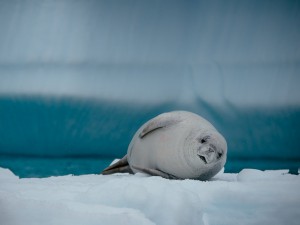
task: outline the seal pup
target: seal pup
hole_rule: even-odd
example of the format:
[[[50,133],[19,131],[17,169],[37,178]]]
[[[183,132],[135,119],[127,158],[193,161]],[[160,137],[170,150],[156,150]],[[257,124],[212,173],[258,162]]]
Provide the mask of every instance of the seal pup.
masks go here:
[[[125,172],[134,173],[140,172],[155,176],[159,176],[170,179],[191,179],[208,180],[219,172],[225,165],[227,153],[227,144],[225,139],[216,129],[213,125],[199,115],[185,111],[175,111],[161,114],[150,120],[140,127],[135,134],[128,147],[127,153],[122,159],[103,170],[102,175]]]

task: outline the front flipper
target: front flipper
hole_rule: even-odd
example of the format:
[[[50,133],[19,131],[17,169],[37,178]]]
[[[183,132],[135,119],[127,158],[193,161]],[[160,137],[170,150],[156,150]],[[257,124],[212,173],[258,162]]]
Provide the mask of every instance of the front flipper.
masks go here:
[[[156,169],[143,168],[138,166],[131,166],[135,169],[141,172],[148,174],[152,176],[160,176],[167,179],[182,179],[175,176],[161,171]]]
[[[133,173],[128,163],[127,159],[127,155],[124,156],[124,157],[117,162],[103,170],[101,174],[103,175],[107,175],[115,173],[129,173],[133,174]]]
[[[178,116],[172,116],[168,113],[164,113],[164,114],[158,116],[149,121],[148,123],[139,135],[140,138],[143,138],[148,134],[158,129],[170,126],[175,124],[181,121]]]

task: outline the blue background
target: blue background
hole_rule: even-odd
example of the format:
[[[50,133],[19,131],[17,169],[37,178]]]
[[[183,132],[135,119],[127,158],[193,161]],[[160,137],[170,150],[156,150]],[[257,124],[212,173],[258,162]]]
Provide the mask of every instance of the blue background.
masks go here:
[[[62,0],[58,1],[39,0],[2,1],[0,3],[0,166],[9,168],[21,177],[44,176],[68,174],[98,173],[114,158],[123,156],[134,133],[147,120],[163,112],[175,110],[187,110],[200,114],[211,122],[225,137],[228,143],[228,160],[224,170],[228,172],[237,172],[243,168],[274,169],[288,168],[296,172],[300,166],[300,17],[300,1],[158,1],[134,0],[80,1]]]

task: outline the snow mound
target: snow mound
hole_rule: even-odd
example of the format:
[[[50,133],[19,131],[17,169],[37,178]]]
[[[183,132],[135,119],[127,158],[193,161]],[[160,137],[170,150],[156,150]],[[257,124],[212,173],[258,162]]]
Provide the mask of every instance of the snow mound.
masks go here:
[[[8,169],[0,168],[0,182],[6,182],[3,180],[12,179],[18,179],[17,175],[16,177],[15,174]]]
[[[283,178],[288,178],[288,177],[293,175],[289,174],[289,170],[267,170],[263,172],[259,170],[253,169],[243,169],[237,176],[237,180],[242,182],[245,181],[261,181],[272,180],[282,178],[283,174],[284,175],[286,176]]]
[[[8,170],[0,168],[0,224],[11,225],[28,224],[26,225],[41,224],[45,225],[56,224],[70,225],[83,224],[91,225],[96,224],[139,224],[178,225],[189,224],[193,225],[236,224],[298,224],[300,217],[300,198],[299,194],[300,176],[288,174],[286,170],[276,171],[263,171],[246,169],[237,174],[230,174],[221,172],[209,181],[204,182],[193,180],[169,180],[159,177],[151,177],[141,174],[132,175],[126,174],[117,174],[109,176],[93,175],[52,177],[40,179],[35,178],[25,179],[20,179]]]

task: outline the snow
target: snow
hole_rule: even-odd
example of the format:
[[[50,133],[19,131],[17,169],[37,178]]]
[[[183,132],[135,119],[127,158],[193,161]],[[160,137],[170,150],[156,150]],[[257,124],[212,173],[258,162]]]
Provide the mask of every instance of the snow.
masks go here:
[[[0,168],[0,225],[14,225],[25,224],[30,225],[41,224],[46,225],[55,224],[104,224],[108,225],[113,224],[148,224],[195,224],[199,225],[226,224],[298,224],[300,217],[300,175],[290,175],[287,170],[269,171],[262,171],[251,169],[245,169],[237,174],[229,174],[222,171],[209,181],[205,182],[193,180],[169,180],[159,177],[150,177],[144,174],[117,174],[108,176],[98,175],[66,176],[43,178],[32,178],[20,179],[7,169]]]

